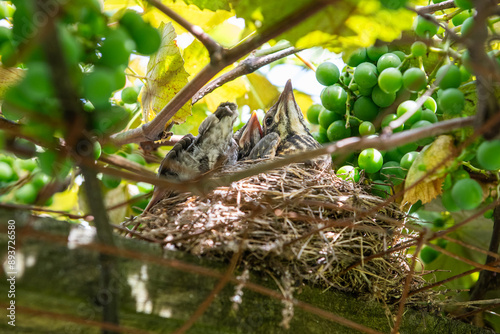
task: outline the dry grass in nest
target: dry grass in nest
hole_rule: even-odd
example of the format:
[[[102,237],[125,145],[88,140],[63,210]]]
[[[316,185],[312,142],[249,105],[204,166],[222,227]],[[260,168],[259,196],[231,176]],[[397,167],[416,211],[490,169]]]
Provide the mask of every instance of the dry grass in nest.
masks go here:
[[[139,231],[145,236],[163,241],[168,248],[186,251],[196,255],[228,259],[242,247],[243,253],[243,262],[254,268],[294,282],[305,281],[327,288],[334,288],[389,302],[399,299],[409,269],[405,250],[398,251],[364,262],[365,257],[379,253],[417,237],[403,227],[404,215],[395,204],[382,205],[383,199],[367,193],[361,185],[341,180],[330,171],[315,170],[296,164],[243,179],[225,187],[219,187],[205,197],[183,194],[165,199],[155,206],[150,213],[137,218],[141,225]],[[415,275],[411,289],[423,286],[423,279]],[[359,261],[361,265],[347,271],[344,270]],[[236,168],[245,168],[249,163],[240,163]]]

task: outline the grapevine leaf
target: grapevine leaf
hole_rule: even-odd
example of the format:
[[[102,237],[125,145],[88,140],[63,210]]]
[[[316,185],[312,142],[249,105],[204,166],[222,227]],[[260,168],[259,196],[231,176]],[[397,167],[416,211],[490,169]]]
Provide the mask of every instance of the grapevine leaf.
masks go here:
[[[453,163],[452,159],[445,161],[449,154],[455,150],[453,143],[453,137],[448,135],[443,135],[436,138],[434,142],[424,147],[413,163],[408,172],[405,183],[405,194],[402,203],[404,205],[416,203],[419,199],[424,204],[429,202],[438,196],[442,191],[441,186],[444,179],[443,171]],[[437,166],[441,166],[433,174],[426,176],[423,181],[417,182],[431,170]],[[417,183],[412,189],[407,189]]]
[[[161,24],[159,28],[162,37],[162,41],[160,49],[150,57],[147,68],[146,78],[146,82],[141,92],[140,98],[143,112],[143,122],[151,121],[160,110],[188,83],[188,74],[184,68],[184,62],[175,41],[176,35],[172,24],[168,23],[166,24]],[[185,122],[186,118],[191,115],[191,104],[189,100],[172,118],[167,125],[173,122],[178,124]]]
[[[267,78],[262,75],[255,73],[253,73],[246,76],[247,93],[240,96],[237,100],[238,105],[248,105],[251,110],[265,109],[273,104],[277,99],[279,95],[279,91],[271,84]]]
[[[228,1],[226,0],[184,0],[184,2],[188,5],[192,5],[190,4],[197,6],[198,8],[202,10],[207,9],[213,11],[220,10],[224,10],[228,11],[230,10],[230,6]]]
[[[210,58],[207,50],[203,44],[198,40],[195,39],[190,45],[183,50],[184,67],[189,74],[190,75],[190,79],[198,73],[204,67],[209,64]]]

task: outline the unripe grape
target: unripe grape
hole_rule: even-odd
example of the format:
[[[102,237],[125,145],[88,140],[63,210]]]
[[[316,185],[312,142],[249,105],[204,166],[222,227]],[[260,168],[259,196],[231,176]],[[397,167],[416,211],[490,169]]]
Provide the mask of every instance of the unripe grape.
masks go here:
[[[111,189],[117,188],[120,184],[121,182],[121,178],[106,174],[104,174],[101,181],[106,188]]]
[[[377,46],[371,46],[366,49],[366,52],[369,59],[374,62],[378,61],[378,60],[380,57],[388,52],[388,46],[386,45],[382,45],[384,46],[375,47]]]
[[[378,78],[378,85],[384,92],[388,94],[395,93],[401,88],[402,84],[402,75],[400,71],[396,68],[387,68],[383,70],[380,74]]]
[[[328,127],[327,132],[328,139],[331,141],[335,141],[343,139],[351,136],[351,129],[350,127],[346,127],[346,122],[343,120],[339,120],[334,122]]]
[[[396,99],[396,94],[394,93],[388,93],[384,92],[378,85],[373,88],[371,96],[372,99],[375,104],[380,107],[383,108],[387,107],[393,104],[393,103]]]
[[[319,114],[318,118],[318,122],[321,127],[325,129],[329,129],[328,128],[332,122],[343,119],[343,117],[339,114],[333,111],[323,108],[322,109]]]
[[[15,195],[15,199],[19,202],[25,204],[30,204],[34,203],[37,197],[38,193],[38,192],[35,186],[31,183],[27,183],[17,190],[16,191],[14,195]]]
[[[386,198],[388,197],[392,194],[392,190],[390,186],[385,184],[384,183],[383,181],[378,179],[379,180],[374,180],[371,186],[371,190],[372,194],[378,196],[382,198]]]
[[[306,113],[307,120],[312,124],[319,124],[319,122],[318,120],[320,112],[324,109],[321,105],[317,104],[312,104],[308,109]]]
[[[471,0],[454,0],[455,5],[460,8],[466,10],[471,9],[473,8],[473,4]]]
[[[407,0],[382,0],[380,1],[383,6],[389,9],[394,10],[404,7],[406,4]]]
[[[422,119],[421,118],[422,111],[421,107],[417,107],[417,103],[414,101],[409,100],[403,102],[398,106],[397,111],[397,116],[400,117],[404,114],[411,111],[415,111],[405,123],[406,124],[410,126]]]
[[[428,264],[434,261],[441,253],[438,251],[428,246],[424,246],[421,251],[419,257],[420,255],[420,258],[424,264]]]
[[[418,156],[419,153],[415,151],[412,151],[405,154],[400,161],[400,166],[405,169],[409,170],[411,166],[415,160]]]
[[[441,80],[438,86],[442,89],[453,88],[458,88],[461,83],[461,76],[460,69],[455,65],[451,64],[447,64],[440,67],[436,75],[436,80],[442,79]]]
[[[131,103],[136,103],[138,99],[138,93],[135,87],[127,87],[123,89],[121,93],[121,98],[124,103],[133,104]]]
[[[5,162],[1,161],[0,162],[0,182],[6,182],[10,181],[14,173],[14,172],[11,166]]]
[[[412,92],[417,92],[424,89],[427,84],[427,80],[425,72],[418,68],[413,67],[406,70],[403,75],[403,84],[405,88]]]
[[[415,22],[415,31],[418,36],[424,38],[430,38],[434,36],[437,33],[438,29],[437,25],[436,25],[432,22],[427,20],[423,17],[419,15],[418,15]]]
[[[466,19],[465,19],[463,23],[462,22],[461,33],[462,35],[466,35],[473,29],[475,22],[474,17],[470,17]]]
[[[402,62],[398,56],[396,54],[392,53],[386,53],[379,58],[377,62],[377,69],[379,73],[388,68],[392,68],[393,67],[397,68],[401,63]]]
[[[478,147],[477,152],[477,159],[479,163],[484,169],[489,170],[500,170],[500,140],[493,140],[491,141],[485,141]]]
[[[371,121],[375,119],[378,114],[379,110],[378,106],[368,97],[360,96],[355,102],[353,108],[354,115],[358,118],[364,121]]]
[[[356,67],[360,64],[367,61],[367,59],[366,48],[360,48],[355,51],[352,54],[347,62],[348,65],[352,67]]]
[[[383,164],[383,158],[381,153],[377,150],[372,148],[364,149],[360,154],[358,158],[358,163],[359,167],[363,169],[368,173],[374,173],[378,172],[381,168]]]
[[[358,169],[354,167],[349,165],[344,165],[346,166],[343,166],[337,170],[336,175],[340,178],[344,180],[354,182],[358,182],[360,178],[359,171]]]
[[[324,88],[320,95],[322,103],[325,108],[342,114],[345,113],[346,104],[347,100],[347,94],[343,88],[337,85],[332,85],[334,86],[329,86]]]
[[[402,63],[405,60],[406,56],[406,54],[402,51],[396,50],[398,51],[392,51],[392,54],[394,54],[398,56]]]
[[[483,192],[482,188],[478,182],[474,180],[469,178],[470,179],[462,179],[457,181],[453,186],[451,190],[452,197],[454,201],[458,207],[464,210],[471,210],[476,208],[482,203],[483,199]]]
[[[427,121],[431,123],[435,123],[439,120],[438,119],[435,113],[431,110],[427,109],[424,109],[422,110],[421,119]]]
[[[381,128],[385,128],[385,127],[389,126],[390,123],[398,118],[396,114],[387,114],[382,120],[381,124]],[[403,131],[404,127],[403,123],[402,125],[397,128],[393,129],[393,132],[399,132]]]
[[[429,96],[423,104],[423,107],[429,110],[430,110],[435,113],[437,109],[437,104],[435,100],[431,97]]]
[[[440,109],[444,114],[453,115],[457,115],[461,113],[464,108],[465,104],[465,98],[463,93],[459,90],[455,88],[449,88],[444,90],[438,98],[438,105]]]
[[[365,121],[361,123],[359,127],[359,132],[361,136],[366,136],[374,134],[376,130],[374,125],[370,122],[369,121]]]
[[[452,191],[453,190],[449,189],[443,192],[441,197],[442,203],[445,209],[450,212],[455,212],[461,210],[455,202],[452,196]]]
[[[420,57],[425,55],[427,51],[427,45],[424,43],[420,41],[417,41],[412,44],[411,49],[412,55],[414,55],[416,57]]]
[[[377,80],[378,74],[376,66],[368,62],[364,62],[356,67],[354,74],[354,78],[355,82],[360,86],[358,87],[364,87],[369,88],[374,86],[377,84]]]
[[[406,176],[406,172],[402,169],[399,163],[400,162],[392,161],[388,161],[383,164],[383,165],[380,171],[380,173],[382,180],[386,181],[391,184],[393,185],[397,185],[401,184],[404,180]]]
[[[456,15],[452,18],[452,22],[454,26],[458,26],[462,25],[465,20],[470,17],[470,14],[466,11],[464,11]]]
[[[338,82],[340,76],[340,72],[337,66],[334,64],[330,62],[325,62],[318,66],[315,73],[317,81],[321,84],[325,86],[330,86]]]

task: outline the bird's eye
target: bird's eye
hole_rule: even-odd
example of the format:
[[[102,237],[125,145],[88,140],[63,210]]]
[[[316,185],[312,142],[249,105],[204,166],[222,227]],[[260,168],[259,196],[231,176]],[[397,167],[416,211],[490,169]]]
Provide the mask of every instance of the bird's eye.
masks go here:
[[[267,119],[266,117],[265,124],[268,128],[272,123],[272,119],[273,118],[269,117]]]

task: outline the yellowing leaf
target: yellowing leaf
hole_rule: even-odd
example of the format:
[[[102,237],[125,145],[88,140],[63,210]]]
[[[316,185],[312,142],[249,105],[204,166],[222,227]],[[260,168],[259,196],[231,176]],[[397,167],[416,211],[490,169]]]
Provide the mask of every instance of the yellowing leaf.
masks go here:
[[[442,193],[441,186],[444,179],[443,175],[443,171],[452,164],[453,160],[449,159],[445,161],[450,153],[455,152],[455,147],[453,143],[453,137],[448,135],[438,136],[435,141],[423,149],[413,163],[408,172],[405,183],[405,194],[402,203],[403,206],[416,203],[419,199],[424,204],[429,202]],[[439,168],[430,175],[426,176],[424,180],[418,181],[430,171],[439,166]],[[418,182],[412,189],[407,189],[416,183]]]
[[[134,83],[137,79],[137,77],[145,77],[146,73],[146,69],[142,62],[142,59],[138,57],[130,61],[126,70],[127,78],[131,83]]]
[[[295,99],[303,114],[305,118],[306,116],[306,112],[309,107],[313,104],[313,101],[310,95],[301,92],[295,91],[294,93]]]
[[[261,109],[265,109],[273,104],[277,99],[280,94],[276,87],[271,84],[267,78],[262,75],[255,73],[250,74],[246,75],[246,82],[247,90],[244,94],[237,99],[237,104],[240,106],[244,105],[248,105],[251,110]]]
[[[8,88],[16,83],[21,80],[24,76],[25,71],[21,69],[17,68],[5,68],[0,66],[0,99],[4,95]]]
[[[201,71],[202,68],[209,64],[210,58],[207,50],[204,46],[200,41],[195,39],[188,47],[184,49],[183,54],[184,63],[184,67],[189,74],[191,78]]]
[[[170,23],[166,24],[162,23],[159,28],[162,39],[161,47],[156,53],[151,56],[147,66],[146,81],[145,85],[142,90],[140,98],[143,112],[143,121],[147,122],[154,118],[157,113],[188,83],[188,74],[184,68],[184,63],[179,50],[175,42],[176,35],[173,27]],[[174,116],[166,125],[173,122],[178,124],[184,122],[191,113],[191,104],[189,100]]]

